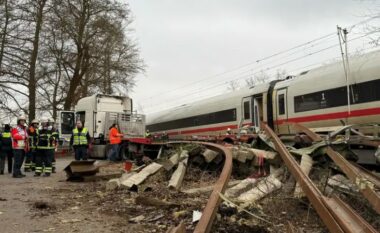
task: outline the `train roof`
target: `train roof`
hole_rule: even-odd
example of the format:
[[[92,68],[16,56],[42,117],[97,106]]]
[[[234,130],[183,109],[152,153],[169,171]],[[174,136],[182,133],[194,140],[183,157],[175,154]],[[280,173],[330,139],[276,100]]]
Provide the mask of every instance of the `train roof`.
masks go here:
[[[277,89],[283,88],[295,83],[300,82],[315,80],[322,81],[329,81],[328,78],[340,76],[340,77],[345,79],[344,68],[342,62],[343,61],[339,61],[328,64],[309,70],[304,71],[297,75],[291,78],[277,83],[275,87]],[[371,67],[372,68],[380,69],[380,50],[376,50],[371,52],[359,55],[349,57],[350,75],[351,79],[355,80],[357,73],[361,71],[364,67],[370,71]]]
[[[207,113],[224,109],[230,109],[231,107],[241,103],[241,98],[267,92],[271,83],[263,83],[252,87],[248,87],[237,90],[236,91],[223,94],[186,104],[166,110],[153,114],[147,116],[147,124],[152,124],[189,117],[196,115]],[[328,78],[335,77],[338,75],[345,79],[342,61],[329,64],[320,66],[320,67],[303,72],[296,76],[284,80],[280,80],[276,83],[275,88],[276,89],[287,87],[291,84],[294,85],[298,83],[306,83],[310,89],[315,88],[315,85],[310,85],[310,81],[321,81],[325,85],[329,85]],[[360,70],[366,68],[367,77],[375,74],[379,75],[378,69],[380,69],[380,49],[372,52],[357,56],[353,56],[349,58],[351,74],[354,80]]]

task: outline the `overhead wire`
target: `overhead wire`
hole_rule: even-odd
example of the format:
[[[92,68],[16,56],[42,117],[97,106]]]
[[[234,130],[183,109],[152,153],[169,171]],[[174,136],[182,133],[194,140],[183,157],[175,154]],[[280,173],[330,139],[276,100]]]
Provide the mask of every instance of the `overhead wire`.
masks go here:
[[[260,62],[274,57],[289,51],[291,51],[306,45],[309,45],[309,47],[303,49],[302,51],[309,49],[323,43],[323,41],[319,41],[316,45],[311,43],[316,41],[329,38],[333,35],[336,35],[331,33],[308,42],[277,53],[260,59],[259,58]],[[264,70],[265,71],[271,70],[278,67],[301,59],[333,48],[340,44],[335,44],[324,48],[317,51],[311,52],[303,56],[297,57],[279,64],[274,65],[265,69]],[[251,74],[240,77],[230,80],[219,80],[212,84],[218,84],[201,89],[189,94],[192,95],[200,93],[206,90],[209,90],[213,88],[221,86],[226,85],[226,82],[236,81],[256,74],[263,71],[262,69],[261,71]],[[379,17],[373,17],[362,21],[349,27],[351,30],[358,25],[368,22],[373,19]],[[348,41],[353,41],[367,36],[371,34],[378,32],[374,30],[374,31],[365,34],[354,38]],[[257,67],[254,69],[251,68],[242,72],[237,75],[239,75],[257,70]],[[252,64],[251,62],[246,64],[232,70],[237,70],[243,67],[247,66],[247,64]],[[232,71],[226,71],[216,75],[219,76],[231,72]],[[300,51],[296,51],[289,55],[297,54]],[[199,83],[203,81],[201,80],[193,83]],[[176,98],[176,103],[179,99],[183,98]],[[185,98],[189,96],[189,95],[186,95]],[[166,105],[168,103],[165,101]],[[185,85],[187,87],[189,86]],[[230,78],[232,77],[227,77]],[[157,107],[159,106],[154,106]]]

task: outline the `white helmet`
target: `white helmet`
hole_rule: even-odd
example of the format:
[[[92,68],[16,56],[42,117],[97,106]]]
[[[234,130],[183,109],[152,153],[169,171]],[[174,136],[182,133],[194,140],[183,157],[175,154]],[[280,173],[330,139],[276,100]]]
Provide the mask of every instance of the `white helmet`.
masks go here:
[[[39,124],[39,121],[37,119],[33,119],[35,120],[32,120],[31,124]]]
[[[22,115],[18,117],[17,120],[18,121],[22,120],[26,121],[26,116]]]
[[[46,123],[50,121],[46,118],[41,118],[40,122],[42,123]]]

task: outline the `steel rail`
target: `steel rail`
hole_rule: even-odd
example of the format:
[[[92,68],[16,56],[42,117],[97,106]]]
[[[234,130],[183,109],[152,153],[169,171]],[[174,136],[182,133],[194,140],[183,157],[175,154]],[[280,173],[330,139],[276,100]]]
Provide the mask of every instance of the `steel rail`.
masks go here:
[[[193,141],[176,141],[174,142],[167,142],[170,144],[181,144],[185,143],[194,144],[200,144],[205,146],[210,147],[220,152],[225,155],[225,160],[223,168],[218,180],[215,184],[212,192],[204,209],[203,210],[202,215],[194,230],[194,233],[206,233],[210,232],[218,209],[219,204],[221,203],[221,199],[219,193],[223,194],[227,186],[232,170],[232,152],[225,147],[214,143]]]
[[[326,153],[334,162],[347,176],[352,182],[358,186],[359,190],[363,195],[369,202],[377,213],[380,214],[380,196],[374,189],[375,184],[370,181],[366,176],[361,174],[360,170],[354,166],[348,161],[339,153],[334,150],[328,145]],[[319,141],[324,140],[320,136],[313,132],[305,126],[295,123],[293,125],[295,129],[300,131],[304,133],[310,137],[314,141]]]
[[[263,127],[267,134],[271,137],[276,148],[286,165],[301,187],[322,220],[328,228],[330,232],[348,232],[352,233],[361,232],[378,232],[347,205],[337,197],[329,198],[325,197],[309,178],[301,169],[299,165],[281,141],[268,125],[264,124]]]

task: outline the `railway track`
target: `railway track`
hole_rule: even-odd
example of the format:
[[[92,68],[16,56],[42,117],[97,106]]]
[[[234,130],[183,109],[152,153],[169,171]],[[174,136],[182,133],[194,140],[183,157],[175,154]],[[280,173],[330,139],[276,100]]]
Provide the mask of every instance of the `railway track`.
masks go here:
[[[284,163],[300,185],[302,189],[318,214],[330,232],[347,232],[351,233],[358,232],[377,232],[374,228],[353,209],[336,195],[329,197],[325,196],[302,170],[299,165],[281,141],[268,125],[264,125],[263,129],[273,142]],[[203,211],[203,215],[193,231],[198,233],[210,231],[221,200],[219,194],[224,192],[232,171],[232,158],[231,151],[218,144],[206,142],[188,141],[176,141],[169,144],[188,143],[196,143],[218,151],[225,157],[225,163],[223,169],[219,178],[215,185],[213,190]],[[334,162],[346,175],[350,180],[358,186],[359,190],[372,206],[377,213],[380,213],[380,198],[376,189],[380,187],[380,178],[357,164],[348,161],[341,155],[328,146],[326,152],[327,154]],[[310,137],[313,142],[320,141],[324,139],[302,125],[294,124],[294,128]],[[169,232],[176,233],[183,232],[184,227],[180,225]],[[288,221],[288,232],[295,232],[298,230]]]
[[[363,195],[369,202],[377,213],[380,214],[380,196],[376,189],[376,188],[380,188],[380,179],[376,176],[370,174],[372,173],[366,171],[358,165],[354,165],[348,161],[340,154],[334,150],[328,145],[326,153],[334,162],[346,175],[352,182],[358,186],[359,190]],[[312,141],[321,141],[324,139],[318,135],[307,128],[299,124],[294,123],[294,127],[304,133],[312,139]]]

